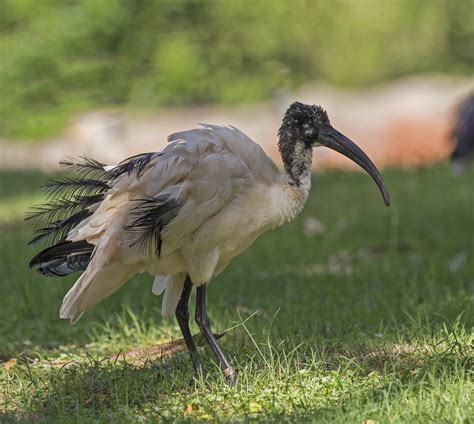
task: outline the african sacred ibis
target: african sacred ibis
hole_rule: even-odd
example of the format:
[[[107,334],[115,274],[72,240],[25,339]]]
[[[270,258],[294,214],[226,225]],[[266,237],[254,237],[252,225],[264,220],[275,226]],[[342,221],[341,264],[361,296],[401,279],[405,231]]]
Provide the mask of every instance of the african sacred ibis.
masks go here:
[[[454,148],[451,154],[451,159],[453,163],[454,170],[457,174],[461,174],[467,166],[468,162],[474,160],[474,92],[460,104],[457,112],[456,121],[452,131],[452,137],[455,144]]]
[[[286,111],[279,133],[279,147],[285,171],[280,172],[261,147],[236,128],[211,125],[170,135],[168,146],[160,152],[141,154],[128,159],[115,166],[107,166],[91,159],[63,162],[65,166],[77,174],[47,183],[46,190],[52,195],[50,203],[39,207],[28,217],[37,221],[38,230],[32,243],[48,239],[52,245],[31,259],[30,266],[46,276],[60,277],[79,271],[85,271],[66,295],[59,315],[74,324],[85,311],[116,291],[136,273],[146,271],[155,277],[152,292],[157,295],[163,293],[162,313],[168,316],[175,314],[188,348],[196,372],[203,372],[189,326],[188,304],[192,288],[196,287],[196,321],[205,339],[210,346],[225,374],[232,380],[234,372],[211,331],[205,303],[206,285],[226,267],[233,258],[241,253],[261,234],[289,222],[301,212],[308,197],[311,184],[312,148],[321,145],[336,150],[354,161],[370,174],[380,189],[386,205],[389,206],[389,193],[379,172],[367,155],[350,140],[331,126],[327,113],[321,107],[294,102]]]

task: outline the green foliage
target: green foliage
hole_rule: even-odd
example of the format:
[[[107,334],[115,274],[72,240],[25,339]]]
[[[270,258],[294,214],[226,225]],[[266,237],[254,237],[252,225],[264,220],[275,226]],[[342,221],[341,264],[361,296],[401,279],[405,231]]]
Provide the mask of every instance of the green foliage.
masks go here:
[[[46,176],[42,174],[0,173],[0,268],[2,272],[2,298],[0,312],[0,422],[96,423],[101,422],[193,422],[197,420],[225,422],[345,422],[468,423],[474,415],[473,345],[474,337],[473,221],[472,217],[474,168],[462,178],[453,177],[447,165],[417,170],[384,172],[392,197],[392,208],[386,209],[372,180],[362,173],[332,172],[314,176],[314,186],[303,215],[290,224],[262,236],[209,286],[209,312],[215,331],[226,330],[259,311],[243,325],[239,325],[222,338],[222,345],[239,371],[241,385],[235,388],[227,386],[208,349],[199,349],[209,371],[206,382],[195,380],[187,352],[141,365],[115,360],[118,353],[181,337],[175,319],[163,319],[160,314],[161,299],[151,295],[151,276],[137,275],[118,292],[92,309],[73,327],[57,317],[62,298],[76,277],[49,280],[26,268],[34,249],[25,246],[32,229],[20,221],[27,196],[37,202],[37,187]],[[325,233],[312,239],[303,233],[304,217],[317,216],[327,229]],[[9,368],[4,361],[14,358],[19,362]],[[61,366],[75,360],[76,366]]]
[[[3,0],[0,4],[0,34],[1,56],[0,83],[0,134],[21,137],[41,137],[57,129],[72,112],[86,108],[129,104],[138,108],[198,102],[247,102],[268,98],[277,89],[294,87],[307,80],[320,79],[343,85],[365,85],[408,73],[435,70],[469,72],[474,64],[474,28],[472,18],[473,0],[358,0],[297,0],[293,1],[251,0],[44,0]]]

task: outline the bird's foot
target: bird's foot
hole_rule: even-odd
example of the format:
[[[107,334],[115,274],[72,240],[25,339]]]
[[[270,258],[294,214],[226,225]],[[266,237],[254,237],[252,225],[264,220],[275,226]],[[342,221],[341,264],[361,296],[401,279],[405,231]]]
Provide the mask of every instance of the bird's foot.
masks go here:
[[[226,380],[229,385],[233,387],[237,386],[239,382],[238,379],[238,374],[236,370],[232,367],[229,367],[225,369],[224,368],[223,372],[225,376]]]

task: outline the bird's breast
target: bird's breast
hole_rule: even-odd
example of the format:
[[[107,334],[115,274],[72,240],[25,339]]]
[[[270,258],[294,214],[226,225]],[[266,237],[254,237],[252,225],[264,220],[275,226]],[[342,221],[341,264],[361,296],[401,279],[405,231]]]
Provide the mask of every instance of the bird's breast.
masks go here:
[[[250,188],[234,199],[218,213],[207,220],[195,233],[185,249],[187,253],[183,255],[193,262],[198,262],[193,257],[202,259],[203,252],[209,252],[209,258],[217,256],[216,265],[213,274],[220,272],[230,261],[230,260],[244,251],[263,233],[284,224],[298,215],[305,203],[307,195],[299,189],[295,190],[284,184],[276,184],[271,186],[260,184]]]

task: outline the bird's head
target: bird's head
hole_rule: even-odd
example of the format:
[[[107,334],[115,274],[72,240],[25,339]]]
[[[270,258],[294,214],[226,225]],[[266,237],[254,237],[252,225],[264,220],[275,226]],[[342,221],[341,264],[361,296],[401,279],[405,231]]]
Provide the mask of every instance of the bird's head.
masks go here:
[[[373,179],[381,191],[386,206],[390,205],[390,198],[388,190],[380,173],[368,156],[352,141],[333,127],[326,112],[321,106],[309,105],[298,102],[294,102],[288,108],[284,116],[282,124],[279,131],[280,140],[279,147],[285,166],[289,165],[289,169],[294,163],[294,155],[298,153],[297,143],[305,149],[310,150],[314,147],[323,146],[327,147],[340,153],[352,160],[365,170]]]

